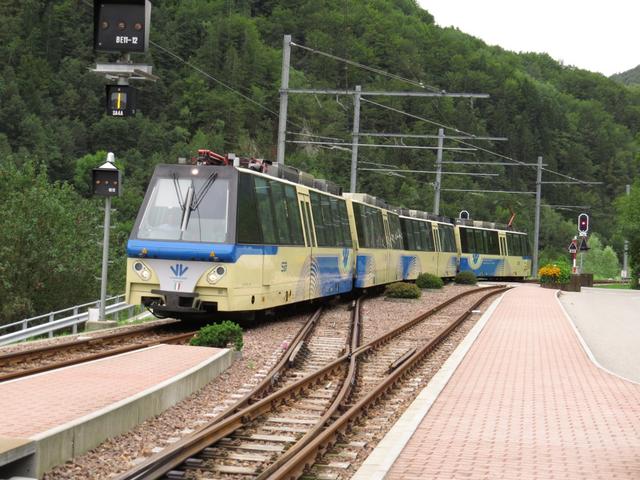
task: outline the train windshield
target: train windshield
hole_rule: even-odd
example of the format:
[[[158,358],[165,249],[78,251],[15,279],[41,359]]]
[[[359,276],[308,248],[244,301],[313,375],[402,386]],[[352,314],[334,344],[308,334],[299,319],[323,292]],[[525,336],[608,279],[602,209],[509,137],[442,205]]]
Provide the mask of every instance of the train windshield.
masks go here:
[[[190,178],[179,177],[175,174],[169,178],[163,177],[157,178],[140,223],[136,236],[140,239],[222,243],[229,240],[229,178],[217,178],[216,173],[207,176],[201,176]]]

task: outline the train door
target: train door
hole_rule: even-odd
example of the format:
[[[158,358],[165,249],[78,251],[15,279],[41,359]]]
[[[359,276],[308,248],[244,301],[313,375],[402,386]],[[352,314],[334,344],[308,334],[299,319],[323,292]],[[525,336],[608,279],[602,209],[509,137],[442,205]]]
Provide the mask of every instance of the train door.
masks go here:
[[[391,238],[391,234],[388,219],[387,212],[382,211],[382,215],[383,219],[384,233],[386,240],[386,245],[384,261],[385,268],[384,275],[384,283],[386,283],[397,279],[394,274],[395,270],[391,260],[391,249],[393,248]]]
[[[499,236],[500,254],[502,256],[508,256],[508,254],[506,238],[505,234],[503,232],[499,232]]]
[[[436,275],[441,277],[445,277],[446,266],[444,263],[444,255],[442,252],[442,245],[439,228],[437,224],[433,222],[432,227],[433,237],[434,241],[435,253],[437,259],[436,264]]]
[[[308,267],[303,269],[301,275],[300,282],[304,285],[305,299],[316,297],[315,286],[315,282],[312,282],[312,276],[314,272],[314,250],[317,246],[317,242],[315,234],[311,212],[310,199],[308,193],[298,192],[298,200],[303,222],[303,228],[308,259],[305,263]]]

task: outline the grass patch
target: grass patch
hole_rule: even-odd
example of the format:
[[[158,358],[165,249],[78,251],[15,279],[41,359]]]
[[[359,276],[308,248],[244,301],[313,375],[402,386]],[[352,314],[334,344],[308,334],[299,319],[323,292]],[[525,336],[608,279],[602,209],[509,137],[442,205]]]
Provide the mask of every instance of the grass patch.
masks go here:
[[[630,284],[602,284],[600,285],[594,285],[595,288],[616,289],[623,290],[630,290]]]

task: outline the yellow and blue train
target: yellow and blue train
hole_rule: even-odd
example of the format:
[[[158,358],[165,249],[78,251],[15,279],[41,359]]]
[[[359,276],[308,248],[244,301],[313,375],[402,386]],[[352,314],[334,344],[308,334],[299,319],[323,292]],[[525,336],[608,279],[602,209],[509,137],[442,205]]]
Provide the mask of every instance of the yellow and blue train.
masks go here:
[[[280,165],[254,161],[240,161],[208,152],[209,156],[193,165],[161,165],[156,167],[127,246],[128,257],[126,295],[129,304],[145,304],[155,315],[182,318],[210,317],[220,314],[259,312],[281,306],[417,278],[420,273],[427,272],[442,277],[452,277],[459,271],[470,270],[482,278],[523,278],[529,276],[531,267],[526,234],[468,221],[454,221],[411,210],[391,208],[381,200],[365,194],[343,194],[335,185]]]

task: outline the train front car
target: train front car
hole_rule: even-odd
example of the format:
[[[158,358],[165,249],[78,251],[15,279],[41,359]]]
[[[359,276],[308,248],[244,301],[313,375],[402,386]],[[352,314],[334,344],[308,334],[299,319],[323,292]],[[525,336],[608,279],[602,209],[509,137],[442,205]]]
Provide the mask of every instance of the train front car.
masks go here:
[[[226,165],[164,165],[156,168],[128,244],[127,301],[132,304],[145,304],[155,315],[186,319],[209,319],[236,313],[245,317],[255,312],[316,298],[349,292],[352,288],[354,256],[345,201],[338,196],[257,171]],[[282,168],[272,168],[277,174]]]
[[[241,256],[246,266],[261,269],[263,248],[244,249],[235,244],[238,178],[237,169],[226,166],[196,165],[161,165],[156,167],[128,243],[127,282],[126,294],[128,304],[146,304],[156,315],[186,318],[202,313],[228,309],[233,302],[228,294],[235,275],[229,269]]]

